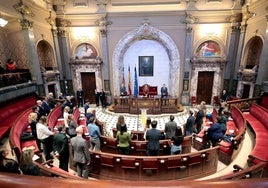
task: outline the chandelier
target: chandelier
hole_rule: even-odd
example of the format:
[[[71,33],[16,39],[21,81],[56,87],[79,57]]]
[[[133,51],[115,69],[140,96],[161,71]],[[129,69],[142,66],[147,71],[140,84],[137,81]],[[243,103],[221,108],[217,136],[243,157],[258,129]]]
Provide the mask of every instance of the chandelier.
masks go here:
[[[8,22],[8,21],[2,18],[1,13],[0,14],[0,27],[5,27],[5,26]]]

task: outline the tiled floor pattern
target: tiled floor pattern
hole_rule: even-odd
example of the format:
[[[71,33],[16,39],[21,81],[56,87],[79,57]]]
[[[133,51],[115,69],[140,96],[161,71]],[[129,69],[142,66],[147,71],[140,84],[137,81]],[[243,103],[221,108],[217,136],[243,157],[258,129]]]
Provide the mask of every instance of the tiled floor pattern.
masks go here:
[[[137,130],[142,131],[145,129],[142,125],[142,116],[141,114],[137,115],[133,115],[126,113],[116,113],[108,111],[108,109],[103,109],[100,107],[91,106],[92,109],[93,107],[96,111],[96,115],[97,119],[103,122],[107,131],[108,135],[112,135],[112,129],[116,127],[117,120],[120,115],[124,115],[125,121],[127,125],[128,131]],[[186,121],[189,115],[188,113],[189,109],[196,110],[196,109],[192,107],[186,106],[185,108],[184,106],[184,111],[172,115],[176,116],[175,117],[174,121],[177,122],[178,126],[181,126],[186,123]],[[164,130],[165,123],[169,121],[169,118],[170,114],[152,115],[149,114],[145,117],[149,117],[153,120],[155,120],[158,122],[157,127],[157,129],[162,130]],[[213,107],[211,106],[207,106],[207,113],[212,113]],[[81,113],[84,113],[82,108],[81,110],[80,108]]]

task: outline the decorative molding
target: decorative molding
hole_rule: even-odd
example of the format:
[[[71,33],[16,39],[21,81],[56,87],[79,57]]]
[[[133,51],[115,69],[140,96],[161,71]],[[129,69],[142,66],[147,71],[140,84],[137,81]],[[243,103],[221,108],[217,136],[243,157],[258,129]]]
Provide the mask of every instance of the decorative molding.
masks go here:
[[[199,22],[199,19],[195,17],[190,14],[187,14],[187,12],[184,20],[182,20],[182,23],[189,24],[193,24]]]
[[[241,22],[242,20],[242,13],[236,13],[238,14],[234,14],[226,18],[225,20],[231,23]]]
[[[180,70],[180,57],[179,52],[177,46],[174,42],[168,35],[161,31],[151,26],[149,20],[144,20],[142,25],[133,30],[121,38],[121,39],[117,44],[114,50],[112,61],[112,66],[113,66],[112,70],[114,70],[113,75],[114,79],[113,87],[112,89],[115,96],[120,96],[119,88],[122,78],[123,62],[123,58],[125,53],[131,45],[139,40],[145,39],[150,40],[154,40],[160,43],[165,47],[170,61],[168,62],[169,66],[169,71],[171,76],[169,78],[169,85],[179,86]],[[175,97],[179,95],[179,87],[172,87],[169,92],[170,95]]]
[[[30,9],[28,6],[23,4],[22,0],[20,0],[20,2],[16,4],[13,5],[14,9],[22,15],[23,17],[27,15],[28,16],[34,17],[35,15]]]
[[[218,96],[222,88],[222,81],[224,78],[224,71],[227,61],[223,59],[219,58],[205,58],[201,59],[193,59],[190,61],[192,65],[192,72],[190,82],[191,87],[190,88],[190,95],[192,96],[196,96],[197,92],[198,78],[198,72],[207,71],[209,71],[214,72],[213,87],[212,92],[212,96]]]
[[[30,21],[24,18],[18,20],[23,30],[26,29],[31,29],[33,26],[33,21]]]
[[[112,23],[111,21],[107,19],[107,13],[106,15],[97,20],[96,20],[95,24],[100,27],[100,31],[102,36],[106,36],[107,34],[107,26],[112,24]]]

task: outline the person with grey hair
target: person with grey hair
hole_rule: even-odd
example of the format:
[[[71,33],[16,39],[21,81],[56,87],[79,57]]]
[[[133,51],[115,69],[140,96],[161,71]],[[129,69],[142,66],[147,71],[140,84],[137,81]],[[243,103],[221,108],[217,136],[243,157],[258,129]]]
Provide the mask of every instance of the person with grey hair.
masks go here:
[[[88,145],[87,141],[82,137],[83,133],[83,128],[82,126],[78,126],[76,129],[77,136],[72,138],[71,137],[71,142],[73,158],[73,166],[76,167],[78,176],[83,178],[88,179],[89,174],[89,170],[88,165],[89,167],[91,160]]]

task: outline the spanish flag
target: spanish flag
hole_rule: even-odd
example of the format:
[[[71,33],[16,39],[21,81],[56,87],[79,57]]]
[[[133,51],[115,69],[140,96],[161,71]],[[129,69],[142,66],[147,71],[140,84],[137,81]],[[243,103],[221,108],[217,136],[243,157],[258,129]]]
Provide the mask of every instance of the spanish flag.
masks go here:
[[[132,95],[131,82],[131,76],[130,71],[130,67],[128,67],[128,86],[129,96]]]

